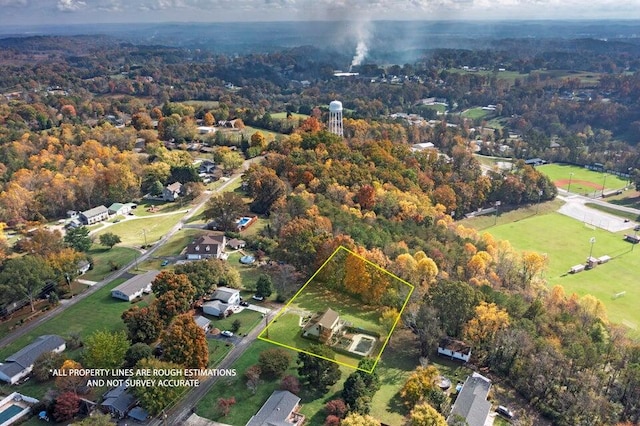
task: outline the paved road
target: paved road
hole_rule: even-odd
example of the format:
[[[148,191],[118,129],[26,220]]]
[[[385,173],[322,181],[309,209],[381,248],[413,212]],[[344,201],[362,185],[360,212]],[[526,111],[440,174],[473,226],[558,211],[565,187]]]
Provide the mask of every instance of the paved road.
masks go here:
[[[166,412],[166,417],[163,422],[162,414],[148,423],[150,426],[171,425],[181,425],[191,415],[195,406],[209,391],[220,377],[211,377],[201,382],[199,386],[189,391],[183,399],[175,406]],[[216,369],[229,369],[233,364],[250,346],[265,327],[269,320],[281,311],[278,310],[267,317],[236,345],[219,364]],[[238,375],[244,373],[239,371]]]
[[[559,190],[558,198],[566,202],[558,211],[558,212],[583,222],[586,224],[604,229],[612,232],[616,232],[631,229],[637,224],[632,221],[625,221],[625,219],[610,213],[604,212],[590,207],[585,204],[589,203],[596,204],[623,212],[640,215],[640,210],[624,206],[615,205],[599,199],[595,199],[572,193],[568,193],[563,190]]]
[[[164,244],[183,227],[186,222],[192,217],[199,208],[205,204],[214,193],[221,192],[235,181],[240,178],[243,172],[248,168],[250,164],[261,159],[261,157],[257,157],[250,160],[245,161],[241,170],[233,174],[228,181],[214,191],[205,191],[197,205],[189,209],[178,223],[173,228],[148,250],[144,251],[138,258],[108,276],[95,284],[82,293],[68,300],[62,300],[58,306],[17,329],[0,340],[0,348],[3,348],[12,343],[19,338],[58,315],[65,309],[76,304],[85,299],[112,281],[126,274],[128,270],[134,267],[137,262],[143,262],[154,254],[155,251]]]

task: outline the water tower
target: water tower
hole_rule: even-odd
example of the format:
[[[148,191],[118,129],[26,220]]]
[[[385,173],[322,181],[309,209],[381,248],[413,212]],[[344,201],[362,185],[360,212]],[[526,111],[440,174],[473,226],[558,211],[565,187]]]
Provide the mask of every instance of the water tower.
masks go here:
[[[338,135],[342,137],[343,135],[343,121],[342,112],[343,110],[341,101],[333,100],[329,105],[329,131],[334,134]]]

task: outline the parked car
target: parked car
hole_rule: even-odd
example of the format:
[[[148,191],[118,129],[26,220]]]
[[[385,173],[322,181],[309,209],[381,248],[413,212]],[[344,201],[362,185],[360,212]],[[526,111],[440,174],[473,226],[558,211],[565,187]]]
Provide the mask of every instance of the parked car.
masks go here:
[[[496,412],[501,415],[508,419],[512,419],[514,417],[514,413],[505,406],[500,405],[500,406],[497,407]]]
[[[225,330],[221,332],[221,335],[225,337],[233,337],[233,332],[232,332],[228,330]]]
[[[640,231],[640,225],[636,225],[634,228],[635,231]]]
[[[167,266],[169,263],[169,261],[167,260],[163,260],[161,264],[162,267]]]
[[[241,301],[240,304],[240,306],[246,307],[249,306],[249,303],[245,301]]]
[[[253,295],[252,298],[253,299],[257,301],[263,301],[264,299],[264,297],[263,296]]]

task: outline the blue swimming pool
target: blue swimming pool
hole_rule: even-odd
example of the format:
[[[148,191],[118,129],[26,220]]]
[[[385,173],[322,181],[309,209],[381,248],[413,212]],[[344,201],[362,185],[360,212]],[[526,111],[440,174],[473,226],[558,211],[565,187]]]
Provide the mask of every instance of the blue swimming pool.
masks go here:
[[[239,224],[237,225],[241,227],[247,225],[251,220],[251,218],[249,217],[243,217],[239,219],[237,223]]]
[[[21,412],[24,409],[18,405],[12,404],[0,412],[0,424],[1,424],[12,418],[14,416]]]

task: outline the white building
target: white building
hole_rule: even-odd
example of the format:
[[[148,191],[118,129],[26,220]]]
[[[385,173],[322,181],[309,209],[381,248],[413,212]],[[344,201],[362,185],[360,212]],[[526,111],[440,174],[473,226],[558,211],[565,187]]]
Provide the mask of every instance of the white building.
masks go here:
[[[126,281],[113,289],[112,288],[111,295],[112,297],[128,301],[131,301],[137,297],[150,293],[152,289],[151,283],[160,272],[161,271],[153,270],[134,277]]]

